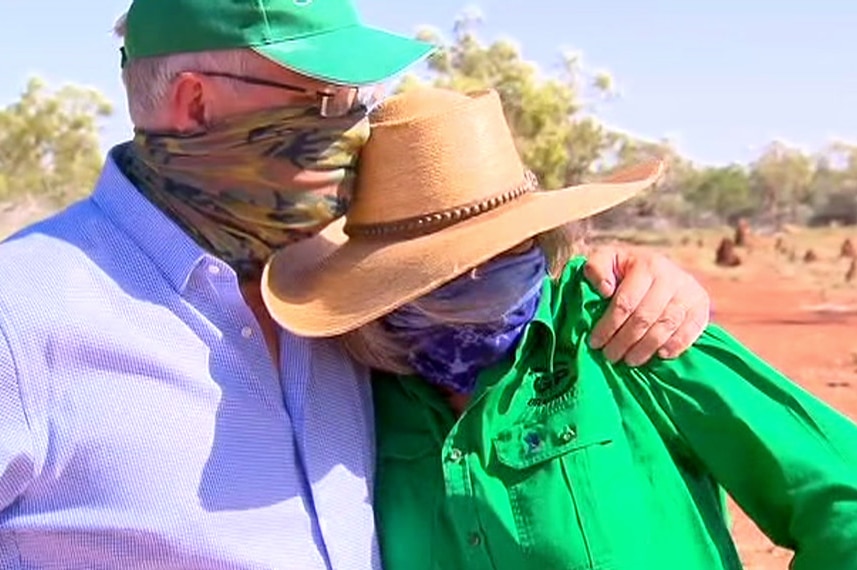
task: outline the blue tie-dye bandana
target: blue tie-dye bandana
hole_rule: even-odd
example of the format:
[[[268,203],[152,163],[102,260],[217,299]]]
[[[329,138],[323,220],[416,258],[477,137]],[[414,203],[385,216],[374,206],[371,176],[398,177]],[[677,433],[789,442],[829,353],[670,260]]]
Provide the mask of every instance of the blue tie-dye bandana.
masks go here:
[[[385,325],[390,334],[412,348],[407,361],[415,371],[428,381],[461,394],[470,394],[474,390],[478,373],[501,360],[514,349],[526,326],[534,317],[540,298],[543,282],[547,274],[546,261],[542,252],[537,246],[522,254],[497,258],[478,268],[475,274],[469,273],[458,278],[422,298],[419,304],[430,307],[445,303],[454,305],[457,322],[440,324],[414,305],[406,305],[385,317]],[[498,300],[509,303],[506,311],[495,318]]]

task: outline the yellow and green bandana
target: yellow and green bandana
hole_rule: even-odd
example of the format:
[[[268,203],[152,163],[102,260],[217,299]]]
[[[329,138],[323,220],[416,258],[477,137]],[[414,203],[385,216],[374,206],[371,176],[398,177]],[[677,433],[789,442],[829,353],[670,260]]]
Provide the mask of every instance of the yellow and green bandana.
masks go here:
[[[177,223],[205,249],[230,264],[242,279],[257,278],[271,253],[287,244],[315,235],[331,222],[344,215],[350,203],[358,153],[369,137],[369,122],[362,108],[342,118],[320,117],[315,107],[290,107],[253,113],[218,123],[201,133],[183,135],[139,132],[120,161],[120,167],[143,194]]]

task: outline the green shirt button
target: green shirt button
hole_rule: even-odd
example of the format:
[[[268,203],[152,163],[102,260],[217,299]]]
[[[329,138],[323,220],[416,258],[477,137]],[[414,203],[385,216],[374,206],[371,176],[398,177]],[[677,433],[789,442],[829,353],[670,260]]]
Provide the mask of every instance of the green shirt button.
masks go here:
[[[448,460],[455,463],[459,462],[462,458],[463,454],[461,450],[454,447],[450,452],[448,456]]]
[[[571,441],[576,438],[576,432],[571,426],[567,426],[560,432],[559,436],[562,442],[567,443]]]
[[[473,532],[469,534],[468,541],[471,547],[477,547],[481,545],[481,537],[478,532]]]

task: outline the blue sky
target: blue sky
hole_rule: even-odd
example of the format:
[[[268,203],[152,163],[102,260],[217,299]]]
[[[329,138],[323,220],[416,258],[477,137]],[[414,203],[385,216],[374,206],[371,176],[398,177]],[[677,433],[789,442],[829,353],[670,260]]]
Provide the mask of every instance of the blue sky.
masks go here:
[[[506,36],[518,41],[525,57],[548,69],[557,64],[562,49],[581,51],[587,64],[613,73],[622,96],[599,110],[599,116],[609,124],[648,138],[668,137],[676,141],[680,150],[699,162],[718,163],[752,160],[772,138],[817,151],[833,138],[857,141],[857,5],[853,0],[648,0],[484,0],[476,2],[484,16],[483,37],[488,40]],[[110,32],[114,19],[126,9],[129,0],[85,0],[80,2],[0,0],[0,104],[13,100],[31,74],[40,75],[55,84],[71,82],[96,86],[116,104],[116,115],[105,124],[102,135],[106,145],[128,138],[130,132],[118,71],[118,45]],[[448,31],[457,13],[470,3],[453,0],[356,0],[367,23],[410,34],[422,23]]]

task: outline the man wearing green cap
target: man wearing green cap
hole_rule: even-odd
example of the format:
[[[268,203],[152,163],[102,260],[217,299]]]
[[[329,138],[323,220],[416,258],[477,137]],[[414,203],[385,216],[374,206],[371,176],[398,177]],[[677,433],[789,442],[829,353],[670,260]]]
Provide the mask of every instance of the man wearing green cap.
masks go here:
[[[0,244],[0,523],[0,569],[358,569],[379,567],[372,504],[374,449],[371,401],[366,371],[349,359],[336,341],[299,339],[276,328],[260,300],[259,274],[271,252],[319,231],[347,210],[357,153],[367,138],[366,93],[431,52],[429,45],[363,26],[349,0],[136,0],[117,29],[124,36],[123,71],[136,138],[111,150],[92,196]],[[600,326],[607,357],[641,363],[659,349],[673,355],[687,348],[707,323],[708,297],[694,280],[658,256],[606,249],[592,257],[589,277],[617,300]],[[615,272],[627,276],[617,290]]]

